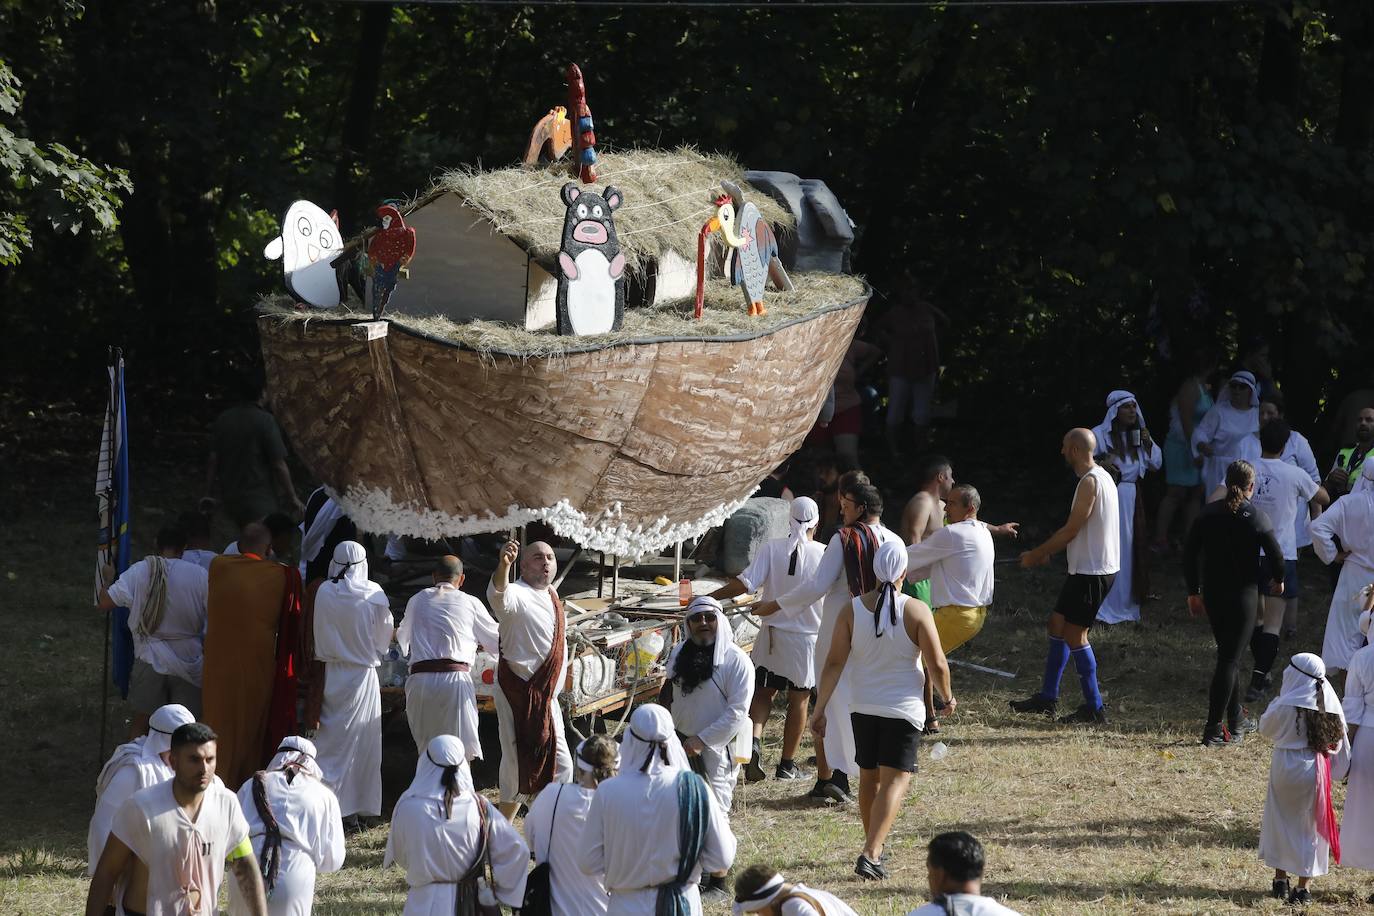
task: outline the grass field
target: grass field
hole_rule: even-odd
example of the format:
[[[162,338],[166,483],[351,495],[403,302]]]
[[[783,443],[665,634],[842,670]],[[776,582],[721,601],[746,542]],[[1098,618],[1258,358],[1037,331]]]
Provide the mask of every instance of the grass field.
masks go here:
[[[878,886],[859,881],[851,872],[862,839],[856,810],[813,807],[795,797],[811,785],[770,781],[740,788],[732,824],[740,839],[739,866],[765,860],[794,878],[837,892],[863,914],[903,914],[925,900],[924,845],[936,831],[967,828],[984,842],[989,860],[986,890],[1024,913],[1195,913],[1285,909],[1266,896],[1270,875],[1255,854],[1269,758],[1268,744],[1254,736],[1240,747],[1206,750],[1197,745],[1212,657],[1210,632],[1184,614],[1176,560],[1158,566],[1154,589],[1161,597],[1146,608],[1146,624],[1093,632],[1112,725],[1093,731],[1012,717],[1005,701],[1036,689],[1044,650],[1043,617],[1058,588],[1063,565],[1025,573],[1013,566],[999,566],[998,600],[983,633],[954,657],[1019,673],[1012,682],[955,668],[959,713],[945,722],[946,759],[923,765],[890,844],[893,879]],[[98,427],[75,422],[72,442],[50,436],[27,444],[29,479],[9,478],[0,494],[0,626],[6,634],[0,721],[6,739],[0,762],[0,914],[80,913],[84,900],[85,833],[98,766],[102,625],[90,602],[93,534],[90,457]],[[399,913],[405,896],[400,870],[381,871],[385,826],[351,839],[346,867],[319,880],[316,912],[322,914]],[[146,459],[135,465],[135,526],[144,548],[159,522],[199,493],[199,467]],[[1302,627],[1297,639],[1282,645],[1279,667],[1291,652],[1318,648],[1329,594],[1322,569],[1305,565]],[[1332,914],[1362,910],[1374,877],[1339,868],[1314,884],[1317,908]],[[403,722],[389,732],[384,772],[389,806],[413,773],[414,750]],[[1032,543],[1047,534],[1067,506],[1053,504],[1022,516]],[[986,479],[980,482],[988,506],[1010,498]],[[1067,708],[1077,703],[1077,683],[1071,668],[1063,683]],[[122,734],[127,708],[111,702],[113,728]],[[780,724],[769,729],[774,761]],[[1000,544],[1003,557],[1020,547]]]

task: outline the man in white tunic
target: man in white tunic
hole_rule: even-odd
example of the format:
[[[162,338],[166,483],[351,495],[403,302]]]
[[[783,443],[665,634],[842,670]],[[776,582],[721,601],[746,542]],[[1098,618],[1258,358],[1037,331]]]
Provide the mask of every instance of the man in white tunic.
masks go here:
[[[725,872],[733,862],[737,845],[725,814],[702,779],[691,771],[667,710],[653,703],[636,708],[622,737],[620,774],[600,784],[591,804],[579,854],[580,867],[588,874],[603,874],[611,898],[607,916],[650,916],[665,912],[702,916],[698,883],[702,872]]]
[[[1350,659],[1364,642],[1358,627],[1361,589],[1374,582],[1374,487],[1364,487],[1338,500],[1310,524],[1314,552],[1326,565],[1343,559],[1339,578],[1330,604],[1321,655],[1327,668],[1343,670],[1349,667]],[[1374,462],[1366,461],[1361,468],[1362,479],[1374,484]]]
[[[138,791],[170,778],[174,775],[169,763],[171,736],[180,725],[194,722],[194,718],[184,706],[174,704],[160,707],[150,718],[148,733],[116,748],[99,775],[96,786],[97,801],[88,830],[88,858],[87,875],[94,875],[96,866],[107,839],[116,814],[128,798]]]
[[[518,907],[523,901],[530,851],[519,834],[500,812],[475,791],[462,742],[452,735],[434,738],[420,755],[414,780],[395,805],[382,867],[395,864],[405,869],[409,889],[403,916],[453,916],[465,902],[477,900],[485,904]],[[487,869],[477,857],[485,845],[493,884],[487,880]]]
[[[734,882],[735,899],[732,909],[732,916],[754,913],[764,916],[857,916],[857,912],[831,893],[808,887],[800,882],[790,882],[773,868],[765,865],[753,865],[740,872]]]
[[[1258,387],[1253,374],[1247,371],[1238,371],[1229,379],[1225,396],[1219,398],[1215,406],[1203,417],[1194,430],[1191,446],[1195,455],[1204,459],[1202,470],[1203,493],[1209,493],[1224,482],[1225,472],[1230,463],[1240,456],[1243,440],[1258,429]]]
[[[397,633],[398,647],[409,659],[409,674],[405,683],[407,717],[418,752],[422,752],[433,738],[447,734],[460,738],[470,759],[483,757],[478,735],[478,714],[475,689],[470,675],[478,645],[494,656],[499,652],[497,624],[479,600],[460,590],[465,578],[461,559],[450,555],[438,559],[432,574],[434,585],[415,594],[409,601]]]
[[[571,759],[565,738],[563,716],[557,697],[564,682],[567,659],[564,610],[552,584],[557,566],[552,548],[544,542],[533,542],[521,550],[513,540],[505,545],[487,591],[488,601],[499,624],[500,655],[493,698],[497,713],[501,747],[499,778],[502,813],[509,817],[550,782],[567,782],[571,775]],[[509,573],[518,556],[520,563],[520,579],[510,583]]]
[[[316,758],[316,746],[304,737],[287,736],[266,769],[255,774],[238,791],[238,801],[249,827],[250,841],[261,868],[268,901],[268,916],[311,916],[317,872],[338,872],[345,859],[344,831],[336,796],[324,783]],[[251,912],[236,885],[230,885],[230,913],[236,915]]]
[[[734,749],[735,740],[746,720],[753,692],[753,669],[748,655],[734,642],[731,625],[717,600],[708,596],[693,597],[683,615],[689,636],[672,649],[667,664],[672,691],[671,713],[677,733],[689,758],[696,758],[692,767],[709,783],[720,809],[728,815],[739,770]]]
[[[1342,705],[1351,746],[1347,788],[1340,835],[1342,855],[1340,864],[1374,872],[1374,646],[1366,646],[1354,654],[1348,668]],[[1361,614],[1359,626],[1367,638],[1371,621],[1371,611],[1367,610]]]
[[[984,626],[987,608],[993,598],[995,550],[989,528],[977,518],[982,503],[980,493],[970,485],[959,485],[952,490],[946,509],[949,522],[921,541],[907,548],[907,582],[929,578],[932,610],[942,648],[946,654],[973,638]]]
[[[796,613],[776,612],[763,620],[751,654],[755,670],[754,690],[749,712],[752,723],[753,740],[751,760],[745,767],[745,781],[756,782],[767,778],[762,766],[761,739],[778,690],[786,690],[788,708],[785,720],[782,753],[774,775],[779,779],[796,779],[804,775],[794,762],[805,727],[811,688],[815,685],[815,648],[823,603],[817,600]],[[758,594],[760,601],[775,601],[813,573],[825,550],[813,540],[819,520],[819,508],[810,497],[797,497],[790,505],[789,536],[765,542],[746,569],[710,596],[721,601],[749,592]]]
[[[119,810],[94,874],[87,896],[86,916],[102,916],[116,882],[135,859],[142,867],[133,869],[133,878],[124,887],[121,903],[124,911],[152,916],[213,916],[226,861],[230,866],[252,916],[266,916],[267,911],[260,871],[248,839],[248,828],[235,795],[215,780],[216,748],[214,731],[201,723],[182,725],[172,735],[170,761],[175,776],[133,794]]]
[[[319,730],[315,736],[317,759],[327,785],[336,794],[343,817],[376,816],[381,813],[381,771],[382,749],[380,685],[376,671],[393,635],[394,623],[385,592],[368,578],[367,557],[361,543],[345,541],[336,546],[328,577],[319,587],[314,602],[314,658],[324,663],[324,686]]]
[[[840,487],[839,502],[843,526],[830,540],[812,574],[777,601],[760,602],[755,612],[764,619],[780,611],[788,615],[800,614],[817,601],[822,601],[822,615],[814,659],[818,671],[828,654],[836,620],[852,598],[873,588],[872,558],[881,544],[891,542],[906,547],[900,536],[881,525],[882,496],[864,475],[848,475]],[[818,778],[808,797],[843,802],[852,802],[848,774],[857,772],[852,725],[849,721],[848,696],[848,672],[843,673],[834,689],[828,714],[832,726],[816,746]]]
[[[130,676],[129,700],[135,711],[132,735],[146,732],[149,714],[163,705],[176,704],[186,707],[195,717],[200,715],[204,633],[207,619],[208,572],[199,565],[182,559],[187,537],[180,528],[170,527],[159,530],[156,543],[158,553],[129,566],[101,595],[98,607],[107,612],[121,606],[130,609],[128,623],[132,636],[135,658]]]

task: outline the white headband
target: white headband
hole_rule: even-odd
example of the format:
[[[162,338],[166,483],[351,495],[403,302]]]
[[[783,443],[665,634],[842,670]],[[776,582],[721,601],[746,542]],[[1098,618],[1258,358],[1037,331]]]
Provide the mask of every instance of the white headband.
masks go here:
[[[736,916],[747,913],[759,911],[770,904],[779,894],[785,882],[784,876],[777,874],[762,886],[748,899],[738,900],[733,904],[732,913]]]

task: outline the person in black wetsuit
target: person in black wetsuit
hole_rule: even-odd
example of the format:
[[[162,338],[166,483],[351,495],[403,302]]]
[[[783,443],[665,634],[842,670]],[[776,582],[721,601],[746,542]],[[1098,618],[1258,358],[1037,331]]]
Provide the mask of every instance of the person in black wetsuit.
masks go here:
[[[1240,661],[1255,624],[1259,595],[1255,561],[1262,549],[1272,595],[1282,595],[1284,572],[1283,554],[1268,517],[1250,503],[1255,481],[1255,468],[1243,459],[1230,463],[1225,473],[1226,498],[1206,505],[1190,529],[1183,556],[1190,615],[1207,615],[1217,644],[1217,661],[1209,692],[1209,711],[1202,742],[1206,747],[1238,743],[1245,732],[1254,730],[1255,723],[1241,714]]]

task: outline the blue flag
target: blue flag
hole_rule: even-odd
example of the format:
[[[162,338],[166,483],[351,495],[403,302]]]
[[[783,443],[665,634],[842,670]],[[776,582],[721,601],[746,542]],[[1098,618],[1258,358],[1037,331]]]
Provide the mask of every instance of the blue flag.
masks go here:
[[[99,523],[96,590],[98,600],[103,567],[112,567],[118,576],[128,569],[131,557],[128,444],[127,439],[127,414],[124,385],[124,360],[116,349],[109,365],[110,393],[103,430],[96,484]],[[117,608],[112,615],[112,677],[123,698],[127,698],[133,658],[132,636],[128,624],[129,608]]]

